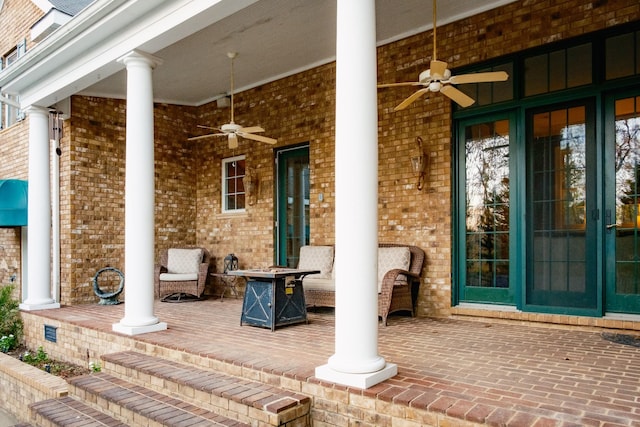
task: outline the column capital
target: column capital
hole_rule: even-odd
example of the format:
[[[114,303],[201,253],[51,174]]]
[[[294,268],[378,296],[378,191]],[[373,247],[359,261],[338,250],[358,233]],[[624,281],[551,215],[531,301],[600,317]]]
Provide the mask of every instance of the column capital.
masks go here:
[[[47,115],[48,117],[49,112],[49,108],[42,107],[34,105],[30,105],[26,107],[21,110],[30,115],[35,114]]]
[[[117,62],[121,63],[127,66],[131,64],[138,63],[136,64],[144,63],[150,66],[152,69],[162,64],[163,60],[160,58],[139,50],[133,50],[118,59]]]

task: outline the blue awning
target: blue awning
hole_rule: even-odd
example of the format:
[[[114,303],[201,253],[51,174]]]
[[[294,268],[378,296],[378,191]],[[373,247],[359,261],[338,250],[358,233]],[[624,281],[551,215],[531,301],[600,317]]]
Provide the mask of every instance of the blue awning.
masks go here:
[[[15,227],[27,225],[28,187],[27,181],[14,179],[8,179],[4,180],[0,180],[0,227]]]

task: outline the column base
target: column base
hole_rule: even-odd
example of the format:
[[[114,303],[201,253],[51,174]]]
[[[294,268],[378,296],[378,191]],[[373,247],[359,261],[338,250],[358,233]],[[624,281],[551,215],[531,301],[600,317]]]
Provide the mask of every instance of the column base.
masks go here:
[[[396,375],[397,375],[397,364],[386,363],[384,367],[379,371],[361,374],[347,373],[339,372],[333,369],[327,364],[315,368],[315,375],[318,379],[356,388],[366,389],[375,385]]]
[[[159,322],[151,325],[135,326],[128,326],[121,323],[117,323],[112,325],[112,331],[116,332],[131,336],[136,335],[153,332],[162,331],[167,329],[167,323],[163,322]]]
[[[54,309],[60,308],[60,304],[55,302],[50,302],[52,303],[43,303],[37,304],[27,303],[23,303],[19,304],[19,308],[20,310],[29,311],[41,310]]]

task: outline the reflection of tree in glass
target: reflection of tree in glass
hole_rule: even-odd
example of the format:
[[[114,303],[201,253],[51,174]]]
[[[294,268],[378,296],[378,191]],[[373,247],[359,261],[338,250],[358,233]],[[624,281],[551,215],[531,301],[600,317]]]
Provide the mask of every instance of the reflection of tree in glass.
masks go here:
[[[640,152],[640,119],[637,117],[630,117],[616,121],[616,135],[615,158],[616,184],[616,220],[620,223],[632,222],[638,214],[635,207],[638,203],[638,190],[637,186],[639,175],[638,167]],[[620,209],[624,205],[629,206],[634,206],[634,209]]]
[[[478,286],[489,287],[496,286],[496,275],[508,276],[509,202],[509,151],[508,124],[499,122],[476,125],[468,127],[466,137],[466,218],[467,282],[468,286]],[[502,135],[497,129],[502,127],[506,132]],[[502,266],[500,272],[498,264]]]
[[[561,144],[563,156],[563,165],[564,169],[562,186],[563,190],[562,200],[565,205],[563,223],[566,225],[583,225],[585,221],[586,204],[585,197],[586,185],[584,172],[586,167],[585,160],[585,155],[586,127],[582,122],[577,124],[569,124],[562,129],[562,137]]]
[[[474,139],[467,139],[466,150],[466,185],[467,231],[508,230],[509,181],[508,174],[508,136],[490,134],[485,137]]]

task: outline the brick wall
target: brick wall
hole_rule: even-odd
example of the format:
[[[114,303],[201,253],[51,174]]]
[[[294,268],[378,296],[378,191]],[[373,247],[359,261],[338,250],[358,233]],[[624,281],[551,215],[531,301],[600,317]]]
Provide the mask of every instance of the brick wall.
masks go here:
[[[125,271],[124,260],[125,175],[126,101],[102,98],[77,96],[72,98],[72,118],[64,123],[64,136],[61,142],[61,280],[62,285],[61,304],[95,303],[98,299],[93,292],[93,278],[99,269],[109,266]],[[177,244],[195,244],[196,180],[195,172],[197,155],[186,142],[186,132],[193,127],[194,108],[164,105],[155,107],[156,223],[156,241],[158,250]],[[135,168],[129,172],[135,174]]]
[[[0,39],[0,56],[4,56],[15,48],[20,41],[26,39],[28,51],[33,45],[30,39],[30,29],[36,21],[45,14],[30,0],[5,0],[0,15],[0,28],[2,28],[3,35]]]
[[[68,384],[63,378],[52,375],[34,366],[26,364],[11,356],[0,352],[0,398],[2,402],[2,407],[23,422],[27,422],[31,419],[29,405],[36,402],[68,395]]]
[[[238,256],[240,265],[245,268],[273,265],[274,261],[274,146],[241,139],[237,150],[229,150],[226,138],[210,138],[189,143],[196,145],[198,156],[198,180],[197,241],[208,248],[216,258],[217,267],[221,272],[223,256],[232,252]],[[264,134],[278,139],[277,148],[307,143],[309,147],[311,178],[310,192],[311,210],[310,226],[312,244],[333,244],[334,195],[333,182],[334,160],[333,154],[335,65],[331,64],[301,73],[295,78],[283,79],[234,96],[235,103],[234,116],[236,122],[245,126],[260,125],[266,130]],[[258,192],[255,205],[246,207],[246,213],[238,215],[221,214],[221,159],[242,154],[246,155],[246,166],[256,173],[258,180]],[[201,108],[198,123],[213,126],[219,126],[229,121],[230,108],[216,109],[214,103]],[[319,192],[323,193],[324,202],[318,202]]]
[[[213,103],[198,107],[156,105],[156,258],[162,249],[179,244],[197,244],[208,248],[220,272],[225,254],[235,252],[243,268],[268,265],[274,262],[274,146],[241,140],[238,150],[229,150],[224,137],[188,142],[188,136],[198,134],[197,124],[218,126],[229,121],[229,108],[218,109]],[[379,90],[379,241],[414,244],[426,250],[427,258],[419,299],[418,314],[444,316],[450,313],[451,289],[451,105],[442,95],[430,95],[428,102],[418,102],[400,113],[391,110],[411,90]],[[61,162],[62,215],[62,304],[97,302],[90,281],[97,270],[108,265],[124,269],[125,101],[77,96],[72,99],[72,119],[65,123]],[[235,95],[235,121],[244,126],[259,125],[266,129],[265,135],[278,138],[277,148],[309,143],[311,172],[311,243],[334,244],[334,164],[335,64],[328,64]],[[438,28],[438,57],[454,68],[640,18],[640,7],[636,1],[611,0],[605,1],[577,0],[554,2],[548,0],[523,0]],[[379,82],[414,80],[428,66],[432,51],[430,31],[378,48]],[[257,173],[259,184],[257,202],[241,215],[223,215],[220,208],[221,159],[242,154],[246,155],[247,165]],[[417,192],[409,158],[416,153],[416,136],[422,137],[430,161],[424,190]]]

